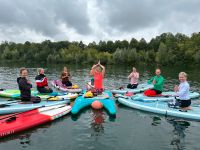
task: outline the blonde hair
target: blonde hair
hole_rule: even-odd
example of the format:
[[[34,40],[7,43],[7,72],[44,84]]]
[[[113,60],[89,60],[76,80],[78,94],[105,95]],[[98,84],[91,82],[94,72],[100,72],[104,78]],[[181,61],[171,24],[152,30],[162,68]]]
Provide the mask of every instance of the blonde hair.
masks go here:
[[[40,74],[40,73],[43,68],[37,68],[37,73]]]
[[[137,71],[135,67],[132,68],[133,71]]]
[[[187,73],[183,72],[181,72],[180,71],[179,76],[185,76],[183,77],[187,78]]]
[[[64,65],[63,70],[67,70],[68,72],[68,68],[65,66]]]
[[[154,69],[157,71],[158,69],[161,73],[161,69],[159,68]]]

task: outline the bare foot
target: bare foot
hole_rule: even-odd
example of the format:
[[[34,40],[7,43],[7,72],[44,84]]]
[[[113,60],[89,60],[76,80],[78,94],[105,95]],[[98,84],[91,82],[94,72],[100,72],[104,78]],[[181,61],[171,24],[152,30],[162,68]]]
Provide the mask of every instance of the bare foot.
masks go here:
[[[192,110],[192,107],[190,106],[186,107],[180,109],[184,110]]]

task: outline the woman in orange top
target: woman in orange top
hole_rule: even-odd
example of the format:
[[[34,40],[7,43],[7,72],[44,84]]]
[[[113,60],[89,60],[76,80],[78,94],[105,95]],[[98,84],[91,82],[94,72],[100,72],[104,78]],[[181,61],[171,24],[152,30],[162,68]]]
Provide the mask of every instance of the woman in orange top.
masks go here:
[[[94,88],[96,92],[97,90],[97,93],[102,93],[103,89],[103,80],[105,73],[105,67],[100,64],[100,60],[98,63],[99,64],[93,65],[93,66],[91,70],[93,70],[91,73],[92,76],[93,74],[94,78]]]

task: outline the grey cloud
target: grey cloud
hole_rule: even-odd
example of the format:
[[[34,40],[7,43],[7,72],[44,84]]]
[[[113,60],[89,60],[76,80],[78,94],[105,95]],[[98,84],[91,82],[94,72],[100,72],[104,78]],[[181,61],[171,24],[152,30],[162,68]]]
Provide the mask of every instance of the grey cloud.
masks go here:
[[[70,27],[74,29],[80,34],[87,34],[90,32],[90,28],[88,24],[87,12],[87,8],[86,4],[82,3],[78,3],[78,1],[62,0],[58,1],[54,0],[42,0],[44,1],[36,0],[32,1],[22,0],[8,0],[6,1],[0,0],[0,24],[8,27],[16,26],[20,28],[27,28],[43,34],[46,36],[52,37],[58,34],[62,33],[63,32],[59,30],[58,25],[61,23],[65,24]]]
[[[108,27],[107,32],[112,31],[112,29],[121,31],[122,32],[133,32],[147,28],[151,28],[160,24],[165,25],[170,19],[175,21],[171,26],[175,25],[176,26],[180,24],[184,23],[188,24],[187,19],[187,17],[192,17],[198,19],[199,19],[200,7],[200,1],[196,0],[190,0],[192,1],[184,0],[175,0],[177,1],[170,0],[166,1],[162,0],[133,0],[135,1],[129,0],[116,0],[114,3],[113,0],[99,0],[98,3],[102,10],[107,16],[108,25],[106,26]],[[185,19],[181,21],[183,22],[179,22],[183,15]],[[169,27],[169,32],[170,30],[170,25]],[[177,19],[178,21],[175,20]]]
[[[87,3],[86,3],[83,1],[79,1],[79,4],[78,1],[72,1],[60,0],[59,3],[56,3],[55,6],[56,17],[67,24],[69,26],[76,29],[80,34],[86,34],[90,33],[90,29],[88,25],[89,21],[89,19],[87,13]]]
[[[123,0],[31,0],[0,0],[0,35],[8,38],[5,40],[9,40],[19,41],[14,39],[21,35],[18,39],[26,41],[27,39],[42,39],[47,38],[55,40],[60,40],[73,39],[86,41],[89,39],[102,40],[112,38],[120,38],[122,34],[130,38],[135,33],[143,37],[147,36],[155,36],[155,34],[160,34],[164,32],[174,32],[172,33],[180,32],[185,33],[200,32],[200,1],[198,0]],[[67,27],[63,32],[63,25]],[[34,32],[34,35],[29,34]],[[4,39],[2,36],[0,39]]]

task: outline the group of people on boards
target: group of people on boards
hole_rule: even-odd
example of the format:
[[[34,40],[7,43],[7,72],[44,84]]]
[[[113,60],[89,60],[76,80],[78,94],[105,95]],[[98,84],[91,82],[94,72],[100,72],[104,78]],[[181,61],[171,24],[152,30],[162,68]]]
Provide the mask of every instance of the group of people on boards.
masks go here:
[[[25,68],[21,68],[20,71],[20,77],[17,78],[17,81],[21,95],[21,99],[22,101],[26,101],[39,102],[40,100],[40,98],[39,97],[35,97],[31,95],[31,92],[32,84],[28,77],[28,70]],[[46,76],[45,77],[45,72],[43,68],[40,68],[37,70],[38,74],[35,78],[35,82],[37,87],[38,92],[41,93],[52,93],[53,91],[48,85],[48,80]],[[64,67],[63,72],[61,74],[61,80],[64,85],[68,86],[72,86],[72,83],[69,81],[70,73],[68,72],[66,67]]]
[[[190,87],[187,81],[187,75],[185,72],[181,72],[180,71],[179,76],[180,85],[174,87],[174,91],[176,92],[176,96],[179,97],[179,101],[178,99],[179,105],[182,109],[183,110],[187,110],[191,109],[190,104],[191,106],[191,101],[189,97],[189,91]],[[90,75],[92,76],[91,82],[87,84],[87,89],[92,91],[93,93],[100,94],[102,93],[104,88],[103,85],[103,79],[105,75],[105,68],[99,61],[98,63],[93,65],[90,71]],[[31,92],[32,84],[28,78],[28,70],[25,68],[21,68],[20,71],[20,77],[16,79],[21,93],[21,97],[22,101],[32,101],[36,100],[36,101],[40,98],[31,96]],[[154,85],[154,87],[155,88],[144,91],[144,95],[149,96],[161,96],[163,89],[164,82],[164,78],[161,74],[161,70],[160,69],[156,69],[155,74],[156,75],[149,80],[148,79],[148,83]],[[48,80],[46,76],[45,75],[43,67],[38,69],[38,74],[35,78],[37,89],[39,93],[52,93],[53,91],[48,85]],[[128,86],[126,87],[132,89],[137,88],[139,79],[139,74],[134,66],[132,71],[128,77],[129,80],[130,78],[130,84],[126,85]],[[62,82],[62,84],[68,87],[72,86],[72,84],[70,81],[70,74],[66,67],[64,67],[60,78]]]
[[[39,102],[41,98],[32,96],[31,93],[32,84],[28,77],[28,70],[25,68],[21,68],[20,71],[20,77],[17,78],[17,81],[21,95],[21,99],[22,101],[26,101]],[[90,75],[93,76],[92,81],[92,83],[88,84],[89,88],[94,92],[95,90],[98,94],[103,92],[103,80],[105,73],[105,67],[100,64],[100,60],[97,64],[93,65],[93,66],[90,72]],[[35,78],[35,82],[39,93],[52,93],[53,91],[48,85],[48,80],[46,76],[45,77],[45,72],[43,68],[40,68],[37,70],[38,74]],[[70,73],[67,68],[68,67],[64,67],[63,71],[61,73],[60,79],[63,85],[70,88],[72,85],[71,81],[70,80]]]
[[[174,88],[174,92],[176,93],[175,98],[177,97],[180,99],[176,99],[177,101],[176,105],[179,105],[179,106],[183,111],[185,110],[189,110],[191,109],[190,104],[191,106],[191,100],[189,96],[189,91],[190,87],[188,82],[187,81],[187,74],[184,72],[180,72],[179,75],[179,79],[180,83],[178,87],[177,84]],[[148,84],[152,84],[154,85],[153,89],[149,89],[145,91],[144,90],[144,95],[149,96],[162,96],[164,82],[164,78],[161,74],[161,70],[160,69],[156,69],[155,72],[155,76],[148,80]],[[133,67],[133,69],[129,76],[128,75],[128,79],[130,79],[130,84],[127,85],[127,88],[133,89],[137,88],[138,84],[139,74],[136,69],[136,68]],[[170,104],[170,107],[174,107],[171,105],[175,105],[176,104]]]

